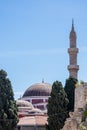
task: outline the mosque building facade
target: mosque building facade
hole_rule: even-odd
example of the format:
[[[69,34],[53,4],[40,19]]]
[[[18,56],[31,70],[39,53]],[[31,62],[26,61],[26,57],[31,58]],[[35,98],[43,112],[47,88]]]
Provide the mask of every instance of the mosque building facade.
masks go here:
[[[52,85],[48,83],[45,83],[43,80],[42,83],[38,83],[31,85],[33,86],[28,87],[28,88],[24,93],[22,97],[22,100],[24,100],[28,101],[32,103],[34,107],[42,110],[46,110],[47,109],[46,105],[47,106],[48,99],[50,95],[52,87]]]

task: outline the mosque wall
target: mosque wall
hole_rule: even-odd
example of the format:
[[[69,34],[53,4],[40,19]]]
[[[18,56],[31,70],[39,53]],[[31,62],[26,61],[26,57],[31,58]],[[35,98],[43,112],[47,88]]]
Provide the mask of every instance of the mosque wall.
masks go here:
[[[28,97],[22,98],[23,100],[31,102],[35,108],[38,108],[42,110],[45,110],[47,105],[49,96],[32,96]]]

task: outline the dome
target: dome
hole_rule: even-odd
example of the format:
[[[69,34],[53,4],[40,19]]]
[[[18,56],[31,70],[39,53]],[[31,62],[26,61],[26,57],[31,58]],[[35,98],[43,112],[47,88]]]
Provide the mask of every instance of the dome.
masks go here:
[[[49,96],[51,92],[52,86],[52,85],[47,83],[41,82],[43,83],[37,83],[31,86],[24,92],[23,97],[32,96]]]
[[[27,108],[33,109],[33,106],[30,102],[22,100],[17,100],[16,103],[17,106],[20,107],[29,107]]]

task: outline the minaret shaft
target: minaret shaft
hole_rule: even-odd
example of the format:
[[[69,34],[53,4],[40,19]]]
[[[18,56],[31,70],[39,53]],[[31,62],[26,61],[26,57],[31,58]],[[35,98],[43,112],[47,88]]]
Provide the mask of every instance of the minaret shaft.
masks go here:
[[[78,78],[78,74],[79,66],[77,64],[77,54],[79,50],[78,49],[77,47],[76,49],[76,34],[74,30],[74,24],[72,20],[72,29],[70,33],[70,48],[68,48],[69,58],[69,63],[68,68],[69,72],[69,76],[71,76],[77,79]]]

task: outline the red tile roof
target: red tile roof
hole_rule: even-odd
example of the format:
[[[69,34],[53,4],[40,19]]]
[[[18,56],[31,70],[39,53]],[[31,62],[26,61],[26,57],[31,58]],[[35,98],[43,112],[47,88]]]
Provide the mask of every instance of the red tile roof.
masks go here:
[[[47,116],[46,115],[40,116],[41,115],[37,116],[28,116],[20,118],[19,121],[18,126],[27,126],[25,125],[29,126],[27,125],[32,126],[33,126],[37,125],[42,126],[46,124],[47,124]]]

